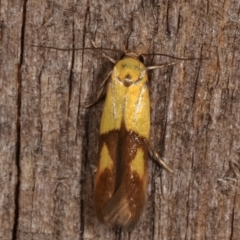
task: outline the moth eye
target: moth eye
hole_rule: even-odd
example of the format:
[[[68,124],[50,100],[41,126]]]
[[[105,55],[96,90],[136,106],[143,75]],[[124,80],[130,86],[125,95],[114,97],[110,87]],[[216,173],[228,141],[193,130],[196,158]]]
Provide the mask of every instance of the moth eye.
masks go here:
[[[124,58],[125,58],[126,54],[124,53],[123,53],[120,58],[120,60]]]
[[[140,62],[141,61],[143,63],[144,63],[144,59],[142,55],[141,54],[138,58]]]

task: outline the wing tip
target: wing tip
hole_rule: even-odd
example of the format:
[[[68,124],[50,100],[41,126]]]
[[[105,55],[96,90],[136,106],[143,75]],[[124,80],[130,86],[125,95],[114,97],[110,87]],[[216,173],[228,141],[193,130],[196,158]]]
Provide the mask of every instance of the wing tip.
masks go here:
[[[142,202],[141,201],[137,202],[132,202],[128,197],[123,188],[120,187],[118,190],[106,204],[104,208],[104,212],[103,214],[104,218],[104,222],[108,225],[113,228],[125,230],[129,231],[133,229],[137,223],[140,218],[144,205],[145,201],[145,196]]]

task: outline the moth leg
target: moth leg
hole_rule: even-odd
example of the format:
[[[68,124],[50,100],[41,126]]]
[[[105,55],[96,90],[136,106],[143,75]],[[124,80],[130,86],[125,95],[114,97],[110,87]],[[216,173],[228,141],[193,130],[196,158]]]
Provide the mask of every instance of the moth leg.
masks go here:
[[[107,54],[103,53],[103,57],[104,57],[114,64],[116,64],[116,60],[115,60],[109,56]],[[92,44],[94,47],[94,48],[98,48],[99,50],[100,46],[99,48],[93,40],[91,40]]]
[[[175,65],[177,62],[178,61],[174,61],[174,62],[164,64],[157,66],[149,66],[148,65],[147,70],[151,70],[163,68],[163,67]]]
[[[149,145],[148,148],[149,155],[156,161],[164,168],[168,171],[172,173],[173,173],[173,170],[162,160],[157,152]]]
[[[112,71],[110,71],[107,76],[101,84],[100,87],[100,89],[97,96],[96,100],[93,101],[93,102],[86,105],[84,106],[87,108],[92,106],[96,104],[105,94],[104,92],[105,86],[108,80],[111,75]]]

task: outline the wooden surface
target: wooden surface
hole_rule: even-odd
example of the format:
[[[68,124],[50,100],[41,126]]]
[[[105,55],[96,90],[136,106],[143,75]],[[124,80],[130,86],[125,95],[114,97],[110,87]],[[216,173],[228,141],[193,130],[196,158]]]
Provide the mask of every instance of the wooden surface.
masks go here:
[[[162,240],[197,239],[238,240],[240,235],[240,193],[239,189],[240,169],[240,69],[239,65],[240,27],[239,9],[240,5],[238,1],[136,1],[109,1],[105,0],[59,1],[31,0],[26,1],[2,0],[0,4],[0,39],[1,43],[0,60],[0,239],[42,239],[46,240],[59,239],[157,239]],[[93,185],[98,145],[98,130],[103,102],[86,109],[85,105],[95,99],[101,82],[112,67],[108,60],[103,58],[101,53],[96,51],[62,51],[32,47],[31,44],[65,48],[90,47],[93,39],[99,46],[121,49],[124,42],[130,50],[143,42],[148,52],[155,53],[159,52],[182,57],[195,57],[206,56],[208,60],[180,61],[174,66],[150,72],[151,110],[151,143],[175,172],[170,174],[149,160],[149,174],[148,197],[146,208],[138,225],[131,233],[115,232],[98,223],[93,210]],[[169,58],[156,56],[146,58],[146,65],[156,65],[173,61]],[[116,53],[108,53],[114,58],[121,57]]]

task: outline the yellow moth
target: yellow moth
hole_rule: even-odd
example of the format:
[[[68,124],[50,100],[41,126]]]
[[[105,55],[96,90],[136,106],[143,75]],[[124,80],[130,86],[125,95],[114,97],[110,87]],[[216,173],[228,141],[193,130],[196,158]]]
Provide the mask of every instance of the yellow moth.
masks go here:
[[[149,96],[148,77],[147,70],[152,69],[163,67],[161,66],[146,67],[143,63],[139,54],[125,51],[125,56],[115,64],[108,83],[106,97],[100,125],[100,135],[98,159],[97,171],[95,180],[94,195],[94,204],[96,213],[99,220],[112,227],[120,228],[129,230],[137,223],[143,210],[146,201],[147,183],[148,174],[147,173],[147,167],[149,140],[150,124],[150,105]]]

